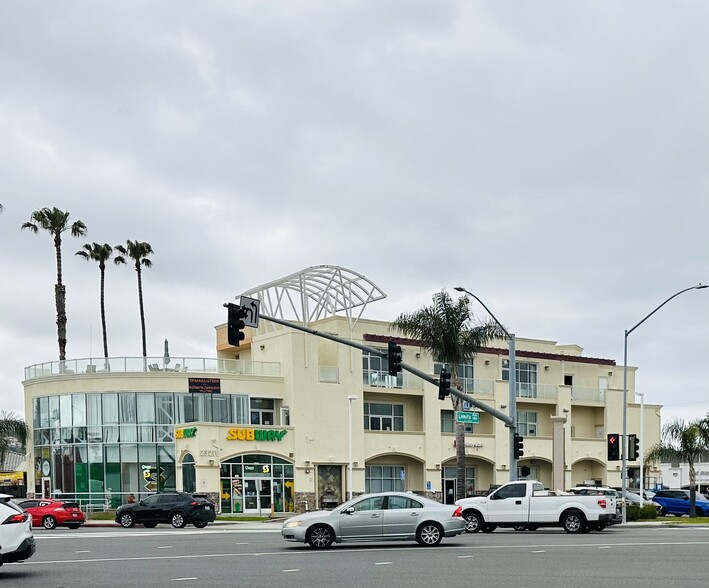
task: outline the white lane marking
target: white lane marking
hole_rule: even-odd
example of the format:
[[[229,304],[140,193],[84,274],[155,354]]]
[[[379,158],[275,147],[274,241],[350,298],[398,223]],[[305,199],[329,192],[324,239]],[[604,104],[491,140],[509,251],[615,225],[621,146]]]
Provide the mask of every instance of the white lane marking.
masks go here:
[[[170,545],[171,546],[158,546],[158,549],[171,549],[174,547]]]
[[[386,561],[388,562],[375,562],[375,565],[390,565],[393,563],[390,561]]]
[[[89,550],[76,550],[75,553],[91,553],[91,551]]]
[[[532,553],[546,553],[546,551],[544,550],[533,550]]]
[[[470,558],[474,558],[474,556],[472,555],[465,555],[463,556],[458,556],[459,559]]]
[[[600,546],[597,548],[602,549],[611,549],[612,547],[613,546],[605,545],[604,546]]]
[[[182,581],[191,580],[195,580],[198,578],[196,577],[186,577],[182,578],[175,578],[170,581]]]
[[[281,570],[285,573],[297,572],[302,571],[299,569],[283,569],[285,570]]]

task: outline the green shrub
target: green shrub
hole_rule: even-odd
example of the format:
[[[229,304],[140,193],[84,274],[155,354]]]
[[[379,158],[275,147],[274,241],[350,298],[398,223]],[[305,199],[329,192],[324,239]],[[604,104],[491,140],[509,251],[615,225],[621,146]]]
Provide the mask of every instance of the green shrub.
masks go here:
[[[626,510],[626,516],[628,521],[635,521],[639,520],[640,516],[640,505],[630,504],[632,505],[627,505]]]
[[[641,508],[639,504],[632,504],[627,506],[626,515],[628,521],[649,520],[657,519],[657,511],[655,505],[646,505]]]

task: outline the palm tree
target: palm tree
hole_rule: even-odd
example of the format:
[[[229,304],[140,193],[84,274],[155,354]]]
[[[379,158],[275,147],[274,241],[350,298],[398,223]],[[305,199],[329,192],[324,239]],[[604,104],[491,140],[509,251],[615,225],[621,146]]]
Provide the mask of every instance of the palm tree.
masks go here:
[[[676,419],[663,426],[661,437],[661,441],[652,446],[645,457],[645,462],[676,462],[688,464],[690,485],[690,517],[696,517],[696,475],[695,464],[709,448],[709,436],[707,432],[707,424],[708,414],[706,419],[699,419],[687,422],[682,419]]]
[[[56,307],[59,354],[59,359],[62,366],[66,358],[66,327],[67,323],[66,310],[66,291],[62,281],[62,258],[61,249],[63,232],[68,231],[75,237],[84,236],[87,231],[85,224],[79,220],[69,225],[70,213],[62,211],[55,207],[51,208],[46,207],[35,211],[31,214],[30,221],[24,223],[20,229],[28,229],[37,234],[41,229],[51,233],[53,237],[56,256],[57,280],[55,287],[55,303]]]
[[[125,247],[121,245],[117,245],[115,249],[122,254],[114,259],[115,264],[126,264],[126,256],[133,260],[137,275],[139,302],[140,315],[142,334],[142,341],[143,357],[147,358],[147,353],[144,310],[142,284],[142,267],[150,268],[153,262],[147,257],[153,253],[151,245],[146,242],[132,241],[128,240]]]
[[[2,411],[0,414],[0,466],[2,465],[10,446],[10,442],[15,438],[24,447],[29,437],[29,428],[26,423],[11,412]]]
[[[83,257],[87,260],[98,261],[100,272],[100,306],[102,327],[104,356],[107,365],[109,356],[108,351],[105,309],[105,276],[106,262],[112,257],[113,249],[108,243],[100,244],[95,242],[91,244],[86,244],[75,254]]]
[[[451,374],[451,383],[459,390],[463,389],[456,370],[459,364],[472,360],[476,353],[492,339],[503,336],[498,326],[492,322],[472,327],[469,297],[463,296],[454,302],[447,292],[442,291],[433,295],[433,305],[409,314],[401,314],[392,324],[392,328],[398,330],[405,335],[419,340],[422,348],[428,351],[434,359],[447,365]],[[456,500],[465,497],[465,423],[456,423],[455,431],[457,476],[456,491]],[[462,400],[455,396],[451,395],[454,411],[462,409]]]

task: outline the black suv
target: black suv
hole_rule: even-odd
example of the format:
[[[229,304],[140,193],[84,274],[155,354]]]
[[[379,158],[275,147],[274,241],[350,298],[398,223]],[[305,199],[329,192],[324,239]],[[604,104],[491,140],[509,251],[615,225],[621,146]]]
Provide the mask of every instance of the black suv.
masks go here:
[[[176,528],[181,528],[188,524],[192,524],[200,529],[216,519],[215,505],[206,496],[181,492],[167,492],[148,496],[148,497],[136,503],[122,505],[117,509],[115,521],[125,528],[132,528],[137,522],[149,528],[153,528],[159,523],[169,523]]]

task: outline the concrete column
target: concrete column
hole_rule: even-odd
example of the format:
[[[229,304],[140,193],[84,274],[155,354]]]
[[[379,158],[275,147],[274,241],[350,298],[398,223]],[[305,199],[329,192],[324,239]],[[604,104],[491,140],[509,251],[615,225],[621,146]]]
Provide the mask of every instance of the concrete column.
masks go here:
[[[552,466],[553,470],[552,477],[553,485],[552,490],[565,490],[565,485],[564,481],[565,477],[565,448],[564,425],[567,420],[567,416],[552,416],[551,418],[553,429],[553,445]]]

